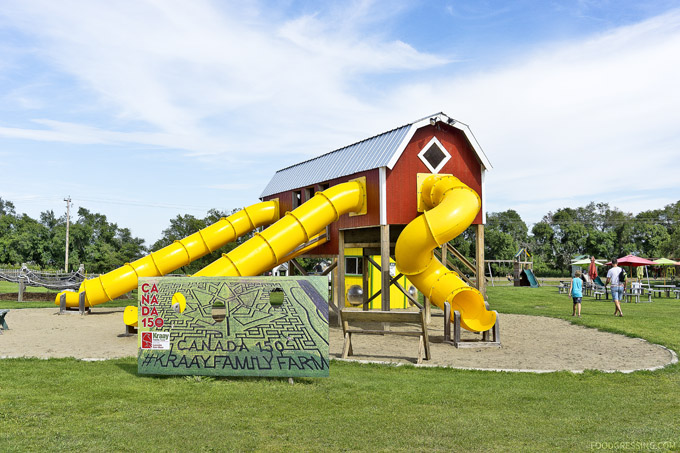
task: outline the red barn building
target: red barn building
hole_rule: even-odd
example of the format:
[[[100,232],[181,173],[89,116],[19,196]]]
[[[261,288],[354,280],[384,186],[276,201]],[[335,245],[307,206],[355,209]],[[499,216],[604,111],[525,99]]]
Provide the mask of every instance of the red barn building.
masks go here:
[[[476,227],[477,245],[476,266],[468,262],[472,274],[484,276],[483,225],[485,221],[485,196],[484,183],[487,170],[493,168],[468,126],[442,113],[438,113],[380,134],[277,171],[260,196],[262,200],[279,199],[281,214],[294,209],[312,197],[315,193],[331,186],[364,176],[366,180],[368,211],[366,215],[344,215],[329,227],[328,241],[306,253],[312,257],[338,257],[335,289],[344,287],[344,247],[359,247],[364,249],[364,256],[381,255],[383,262],[389,262],[389,256],[393,256],[396,240],[402,229],[418,215],[418,174],[452,174],[479,194],[482,201],[482,208],[473,223]],[[484,278],[478,278],[475,285],[484,294]],[[389,272],[383,272],[383,287],[389,286]],[[389,290],[383,300],[383,305],[389,307]],[[334,300],[344,300],[344,294],[334,294]]]

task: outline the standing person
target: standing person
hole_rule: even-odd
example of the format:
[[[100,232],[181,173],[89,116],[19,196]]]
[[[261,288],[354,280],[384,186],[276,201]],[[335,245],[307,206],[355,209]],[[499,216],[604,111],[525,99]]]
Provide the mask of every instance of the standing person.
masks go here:
[[[595,262],[595,257],[591,255],[590,260],[588,274],[590,278],[591,282],[594,282],[597,277],[598,277],[597,266]]]
[[[571,295],[573,302],[573,309],[572,316],[576,316],[577,312],[580,319],[581,315],[581,307],[583,282],[581,278],[581,272],[577,270],[570,284],[569,293]]]
[[[607,284],[611,283],[611,290],[612,296],[615,306],[615,311],[614,315],[617,316],[623,317],[620,304],[620,300],[622,299],[625,287],[625,281],[622,283],[620,282],[619,277],[623,269],[617,266],[618,261],[615,257],[612,261],[612,268],[608,271],[607,275],[607,279],[605,283],[605,288]]]

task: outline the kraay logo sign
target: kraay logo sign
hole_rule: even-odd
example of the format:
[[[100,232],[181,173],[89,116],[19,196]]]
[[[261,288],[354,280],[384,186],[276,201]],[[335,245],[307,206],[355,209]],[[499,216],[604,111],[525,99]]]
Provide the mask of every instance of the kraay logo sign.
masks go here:
[[[168,350],[170,349],[170,332],[141,332],[142,337],[141,340],[141,349]]]

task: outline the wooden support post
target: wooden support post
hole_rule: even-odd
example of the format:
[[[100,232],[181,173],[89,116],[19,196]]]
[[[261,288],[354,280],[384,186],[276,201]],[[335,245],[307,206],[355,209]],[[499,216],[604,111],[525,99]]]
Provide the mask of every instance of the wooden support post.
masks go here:
[[[331,265],[326,268],[321,274],[322,276],[326,276],[328,279],[328,291],[330,295],[329,298],[329,309],[335,306],[333,301],[335,296],[334,293],[334,287],[333,272],[335,268],[336,270],[337,264],[337,258],[333,258]],[[330,279],[328,277],[330,274]]]
[[[482,333],[482,341],[485,342],[489,342],[490,335],[490,331],[485,331],[483,332]]]
[[[19,282],[18,293],[18,297],[17,301],[19,302],[23,302],[23,298],[26,287],[26,281],[27,279],[26,274],[27,268],[25,263],[22,263],[21,269],[20,269],[18,278]]]
[[[487,299],[486,292],[486,288],[484,264],[484,225],[479,223],[476,227],[476,260],[475,267],[477,283],[477,288],[481,293],[485,300]]]
[[[426,321],[426,324],[430,325],[431,321],[431,305],[432,305],[429,298],[425,297],[424,298],[424,309]]]
[[[332,282],[332,287],[331,306],[337,314],[339,319],[341,307],[339,303],[340,298],[338,282],[339,278],[339,266],[335,266],[332,270],[331,278]]]
[[[485,342],[489,342],[490,332],[489,330],[482,332],[482,341]],[[490,310],[490,306],[488,302],[485,301],[485,307],[488,312]]]
[[[84,291],[79,293],[79,311],[82,316],[84,314],[86,310],[85,305],[85,293]],[[89,312],[89,308],[88,306],[88,310]]]
[[[450,342],[457,348],[469,348],[473,347],[477,348],[482,347],[501,347],[500,339],[499,320],[498,314],[496,311],[496,322],[490,331],[482,332],[482,340],[462,340],[461,335],[461,316],[459,311],[455,310],[453,313],[454,315],[453,328],[453,338]],[[447,342],[446,331],[445,332],[445,342]],[[449,339],[450,337],[450,330],[449,332]]]
[[[380,225],[380,232],[381,258],[381,287],[382,291],[381,300],[381,311],[390,311],[390,279],[391,281],[390,272],[390,229],[389,225]]]
[[[293,264],[291,265],[293,266],[289,266],[289,270],[292,267],[293,267],[303,276],[307,276],[308,274],[306,270],[297,262],[295,258],[294,258],[289,261],[289,263]]]
[[[23,302],[23,298],[24,292],[26,287],[25,278],[22,274],[19,278],[18,297],[17,301],[19,302]]]
[[[513,276],[514,286],[516,287],[520,286],[521,278],[521,266],[519,262],[520,261],[514,261],[513,266]]]
[[[441,262],[443,266],[447,269],[449,269],[448,258],[448,254],[449,244],[445,243],[441,245]],[[429,298],[425,297],[424,300],[425,318],[428,325],[431,323],[431,303]]]
[[[60,309],[59,314],[65,314],[66,310],[66,294],[62,293],[60,296]]]
[[[369,276],[369,257],[362,252],[362,278],[363,300],[363,310],[365,311],[369,310],[369,293],[370,289]]]
[[[460,313],[459,311],[455,310],[454,313],[454,330],[453,341],[455,346],[458,347],[461,343],[460,319],[461,318]]]
[[[338,326],[341,325],[340,311],[345,307],[345,274],[346,270],[345,253],[345,232],[342,230],[338,230],[338,263],[335,274],[338,278],[334,279],[335,282],[335,296],[338,312]]]

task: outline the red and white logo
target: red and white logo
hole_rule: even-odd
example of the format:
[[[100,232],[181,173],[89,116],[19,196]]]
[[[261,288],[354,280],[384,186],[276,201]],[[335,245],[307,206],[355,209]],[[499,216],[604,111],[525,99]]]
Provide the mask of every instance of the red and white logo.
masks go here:
[[[152,349],[153,347],[153,341],[152,332],[142,332],[142,342],[141,348],[144,349]]]
[[[141,332],[141,349],[166,350],[170,349],[170,332]]]

